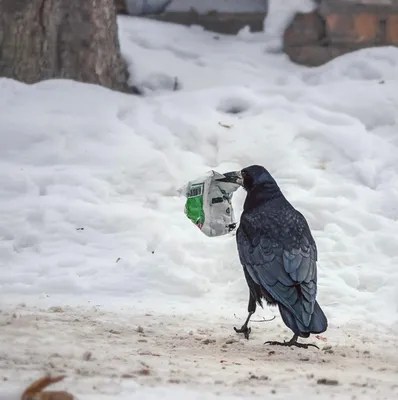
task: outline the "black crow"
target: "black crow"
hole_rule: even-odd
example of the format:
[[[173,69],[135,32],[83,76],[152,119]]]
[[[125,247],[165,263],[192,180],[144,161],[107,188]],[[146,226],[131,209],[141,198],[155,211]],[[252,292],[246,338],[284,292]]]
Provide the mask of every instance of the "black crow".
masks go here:
[[[286,342],[271,341],[266,343],[271,345],[294,346],[306,348],[311,345],[297,342],[298,337],[308,338],[312,334],[323,333],[328,327],[327,319],[316,300],[317,290],[317,248],[306,220],[303,215],[294,208],[284,196],[271,174],[263,166],[253,165],[240,171],[224,174],[224,181],[241,184],[247,192],[242,215],[236,237],[239,256],[250,292],[248,308],[248,318],[240,329],[234,328],[237,333],[244,333],[248,340],[251,330],[248,326],[251,315],[255,312],[257,302],[262,308],[262,298],[269,305],[277,305],[285,325],[293,331],[293,338]]]

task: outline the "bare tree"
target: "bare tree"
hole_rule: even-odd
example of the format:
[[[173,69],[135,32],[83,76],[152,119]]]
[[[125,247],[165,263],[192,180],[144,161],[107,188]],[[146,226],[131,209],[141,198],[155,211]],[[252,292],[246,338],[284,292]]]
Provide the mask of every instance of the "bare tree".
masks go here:
[[[28,83],[33,83],[43,80],[55,78],[71,79],[89,83],[99,84],[112,89],[123,91],[127,91],[127,72],[125,63],[121,56],[118,35],[114,0],[0,0],[0,76],[11,78]]]

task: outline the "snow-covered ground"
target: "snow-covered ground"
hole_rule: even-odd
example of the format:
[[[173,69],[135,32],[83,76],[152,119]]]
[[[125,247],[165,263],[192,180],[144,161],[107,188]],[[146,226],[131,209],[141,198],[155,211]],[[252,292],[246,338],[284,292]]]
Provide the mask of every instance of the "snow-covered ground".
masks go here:
[[[342,57],[320,68],[309,69],[291,64],[284,55],[267,52],[268,35],[243,32],[236,37],[217,35],[201,30],[125,17],[119,19],[122,49],[135,80],[147,93],[146,98],[123,95],[96,86],[66,81],[49,81],[29,86],[6,79],[0,79],[0,305],[0,359],[1,399],[11,399],[28,383],[45,372],[64,373],[69,377],[62,385],[82,399],[178,398],[203,399],[248,397],[297,398],[297,392],[310,398],[396,398],[398,394],[398,77],[398,48],[369,49]],[[263,164],[272,172],[289,200],[307,217],[319,248],[319,300],[331,324],[323,340],[310,338],[322,351],[264,347],[263,341],[290,338],[275,309],[260,310],[254,319],[278,315],[273,322],[253,323],[252,340],[246,341],[232,332],[246,318],[247,289],[237,255],[234,234],[219,238],[207,238],[183,215],[184,199],[176,194],[181,186],[212,168],[222,172],[257,163]],[[238,217],[245,193],[239,191],[233,196]],[[338,385],[317,384],[321,378],[338,379]],[[170,91],[176,76],[182,91]]]
[[[252,324],[254,328],[250,341],[236,336],[231,327],[239,322],[230,315],[220,316],[216,314],[182,314],[178,309],[174,312],[160,313],[157,309],[141,311],[131,307],[111,313],[101,311],[100,307],[82,308],[59,307],[42,310],[19,307],[7,315],[4,311],[0,317],[2,322],[1,343],[13,343],[13,347],[1,350],[1,374],[9,379],[8,392],[13,396],[5,398],[0,395],[0,400],[17,400],[18,389],[40,371],[50,371],[55,374],[67,374],[69,378],[57,387],[69,389],[85,400],[108,399],[193,399],[227,399],[250,398],[297,399],[298,390],[301,398],[350,399],[358,393],[360,399],[394,399],[398,394],[397,376],[398,368],[397,340],[393,333],[376,328],[371,331],[359,331],[355,326],[346,324],[339,329],[333,327],[327,335],[328,343],[315,340],[322,350],[281,349],[263,345],[264,339],[290,335],[280,322]],[[317,382],[327,379],[326,384]]]

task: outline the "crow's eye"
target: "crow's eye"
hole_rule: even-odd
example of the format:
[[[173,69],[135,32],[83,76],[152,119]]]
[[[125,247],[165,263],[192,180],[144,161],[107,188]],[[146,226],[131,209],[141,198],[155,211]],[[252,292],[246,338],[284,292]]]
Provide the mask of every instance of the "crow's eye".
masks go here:
[[[242,177],[246,177],[248,175],[247,172],[243,171],[241,173]]]

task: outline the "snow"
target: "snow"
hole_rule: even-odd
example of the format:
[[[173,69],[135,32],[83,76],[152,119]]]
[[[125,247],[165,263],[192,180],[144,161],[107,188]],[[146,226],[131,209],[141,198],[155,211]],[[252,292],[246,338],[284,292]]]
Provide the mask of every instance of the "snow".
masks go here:
[[[267,35],[268,42],[267,45],[268,51],[273,52],[283,52],[283,40],[282,40],[285,29],[290,23],[294,17],[296,13],[307,13],[313,11],[316,7],[316,0],[270,0],[268,10],[267,17],[265,21],[265,31]]]
[[[2,374],[10,380],[12,370],[18,369],[18,378],[14,376],[14,383],[7,385],[7,397],[0,395],[1,400],[20,400],[21,384],[32,380],[32,370],[44,371],[49,369],[55,374],[69,373],[68,379],[53,388],[69,390],[85,400],[101,400],[141,398],[152,400],[161,397],[167,399],[214,399],[263,398],[268,395],[276,399],[296,399],[298,387],[303,398],[326,399],[334,398],[349,399],[360,393],[360,399],[393,398],[398,392],[396,383],[398,354],[383,347],[393,349],[397,344],[396,336],[374,326],[371,337],[366,332],[359,332],[348,324],[342,329],[333,329],[327,334],[331,347],[323,346],[323,350],[290,350],[266,347],[263,343],[265,331],[270,337],[288,333],[281,323],[254,323],[250,342],[232,333],[232,325],[239,322],[228,316],[209,315],[205,320],[202,315],[160,315],[156,309],[142,313],[132,307],[117,313],[104,312],[97,307],[85,308],[53,308],[45,310],[29,309],[19,306],[9,314],[1,314],[3,343],[12,341],[14,348],[1,358]],[[338,385],[324,386],[316,382],[321,379],[338,379]],[[30,363],[20,365],[28,358]]]
[[[99,87],[58,79],[28,86],[8,79],[0,79],[0,260],[2,272],[0,276],[0,376],[4,381],[1,390],[16,392],[47,371],[69,375],[62,385],[82,399],[177,398],[257,398],[271,392],[274,398],[297,398],[297,387],[309,398],[352,398],[392,398],[396,392],[398,356],[392,349],[397,346],[398,318],[398,136],[398,83],[396,75],[398,48],[368,49],[345,55],[320,68],[306,68],[291,64],[286,56],[265,51],[275,37],[244,32],[236,37],[217,35],[197,29],[122,16],[119,20],[122,49],[137,84],[146,88],[146,98],[120,94]],[[276,309],[259,310],[255,318],[277,316],[276,321],[252,324],[252,340],[245,341],[231,330],[245,319],[248,291],[237,255],[234,234],[208,239],[183,215],[184,199],[176,193],[182,185],[209,170],[230,171],[257,162],[269,168],[290,201],[306,216],[318,246],[319,301],[331,323],[325,335],[333,353],[317,338],[309,339],[324,350],[269,349],[263,341],[289,338]],[[340,380],[337,386],[318,386],[315,379],[327,377]],[[233,196],[238,217],[244,200],[243,190]],[[183,90],[171,92],[169,84],[176,76]],[[94,354],[92,363],[82,360],[87,350]],[[150,376],[140,375],[139,368],[149,368]],[[270,380],[250,379],[250,373]],[[144,326],[144,337],[135,329]],[[237,344],[225,345],[232,337]]]

